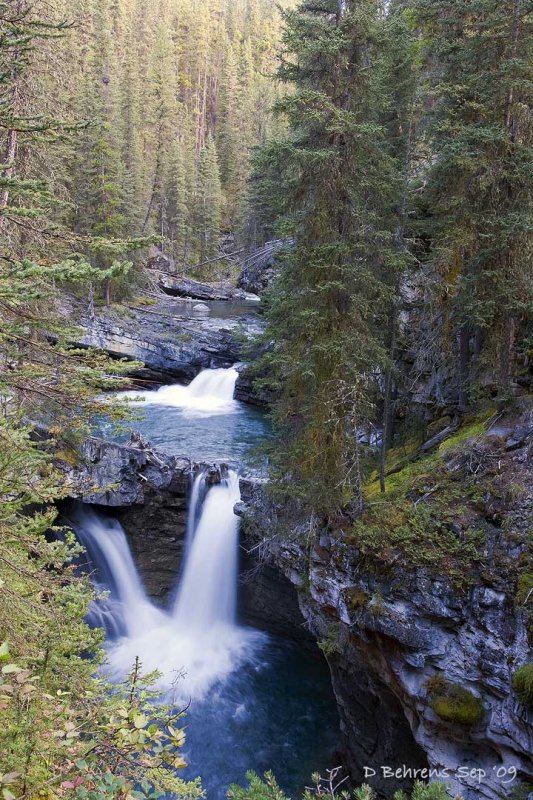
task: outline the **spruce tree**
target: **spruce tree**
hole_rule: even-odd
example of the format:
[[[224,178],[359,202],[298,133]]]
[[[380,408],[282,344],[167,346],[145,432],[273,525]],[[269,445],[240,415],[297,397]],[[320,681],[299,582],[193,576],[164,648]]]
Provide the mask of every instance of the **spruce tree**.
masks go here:
[[[209,134],[199,159],[197,174],[197,181],[195,201],[195,221],[197,233],[199,237],[199,261],[203,262],[216,256],[218,252],[221,223],[222,195],[216,147],[212,136]]]
[[[359,440],[363,423],[372,414],[376,374],[384,360],[382,329],[389,296],[388,275],[394,264],[394,168],[384,143],[385,129],[375,113],[380,101],[370,65],[374,56],[380,18],[378,4],[371,1],[348,3],[323,0],[304,4],[285,15],[284,57],[279,76],[296,87],[277,107],[289,116],[290,135],[287,141],[267,146],[261,158],[265,177],[263,185],[274,191],[273,204],[283,211],[276,230],[290,242],[283,257],[282,274],[271,300],[267,338],[276,342],[270,360],[278,379],[282,396],[274,412],[278,433],[273,471],[282,479],[290,476],[306,501],[324,515],[341,508],[359,509],[361,502]]]
[[[416,19],[424,34],[433,109],[430,118],[430,139],[433,162],[424,182],[423,198],[428,217],[422,232],[432,240],[432,261],[437,276],[434,302],[441,316],[441,334],[434,356],[456,377],[457,403],[464,408],[473,398],[473,391],[488,383],[493,392],[506,395],[522,325],[531,311],[532,296],[531,203],[532,145],[531,130],[531,80],[532,42],[528,4],[518,0],[415,0]]]

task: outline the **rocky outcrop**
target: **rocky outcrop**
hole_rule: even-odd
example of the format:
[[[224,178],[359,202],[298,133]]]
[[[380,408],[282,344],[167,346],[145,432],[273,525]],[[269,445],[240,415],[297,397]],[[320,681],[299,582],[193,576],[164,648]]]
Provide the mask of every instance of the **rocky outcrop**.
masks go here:
[[[178,458],[141,446],[115,444],[91,436],[83,444],[78,465],[74,468],[65,464],[61,465],[65,473],[69,488],[69,495],[86,503],[118,508],[146,505],[162,494],[184,498],[187,494],[190,478],[194,470],[194,465],[187,458]]]
[[[276,262],[276,254],[280,251],[284,244],[283,240],[274,240],[267,243],[248,255],[243,261],[241,275],[239,282],[240,287],[246,291],[261,295],[271,285],[278,275],[280,270],[279,266]]]
[[[173,378],[186,381],[195,377],[202,369],[228,367],[242,359],[244,344],[261,329],[256,319],[251,316],[239,319],[211,319],[203,315],[192,318],[181,314],[166,303],[145,308],[132,307],[124,311],[108,310],[90,318],[86,313],[79,318],[80,332],[77,344],[103,349],[113,357],[141,362],[145,368],[134,372],[142,377],[163,381]]]
[[[235,398],[240,401],[245,403],[263,408],[268,408],[274,403],[276,396],[274,392],[266,388],[260,388],[256,382],[258,377],[255,373],[251,374],[247,364],[236,364],[236,368],[239,373],[235,387]]]
[[[511,791],[515,769],[518,780],[533,783],[533,712],[519,704],[511,688],[512,673],[519,665],[533,661],[531,644],[528,640],[529,613],[526,606],[531,597],[516,595],[523,574],[527,578],[531,556],[527,543],[533,515],[533,477],[531,469],[533,430],[529,412],[512,425],[500,424],[487,435],[461,445],[460,457],[450,458],[449,467],[465,487],[467,470],[479,488],[470,504],[467,499],[457,505],[456,520],[448,523],[460,538],[476,529],[484,531],[484,542],[477,567],[466,564],[471,579],[463,586],[445,572],[399,560],[392,538],[385,561],[363,555],[357,540],[327,529],[310,534],[309,521],[287,524],[270,502],[265,500],[260,486],[248,491],[252,529],[262,528],[265,539],[270,539],[261,558],[277,566],[298,589],[300,606],[308,627],[326,651],[341,717],[351,771],[356,780],[363,780],[365,765],[377,773],[367,781],[386,797],[392,797],[395,781],[384,776],[380,768],[398,769],[422,767],[425,758],[433,772],[466,800],[497,800]],[[435,679],[465,690],[480,700],[482,716],[468,725],[440,717],[433,709],[431,687]],[[272,536],[282,523],[286,527],[283,537]],[[427,476],[422,497],[429,504]],[[391,517],[388,523],[392,532],[395,520]]]

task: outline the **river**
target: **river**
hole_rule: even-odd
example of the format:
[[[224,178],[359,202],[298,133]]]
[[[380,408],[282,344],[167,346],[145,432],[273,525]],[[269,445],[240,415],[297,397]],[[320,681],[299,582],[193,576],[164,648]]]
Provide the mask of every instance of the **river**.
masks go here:
[[[236,370],[205,370],[188,386],[167,386],[151,392],[127,393],[143,417],[133,426],[161,450],[200,461],[224,461],[237,468],[226,471],[221,485],[208,487],[200,474],[191,486],[184,562],[176,579],[175,591],[164,609],[155,605],[146,594],[125,535],[117,520],[80,504],[72,513],[72,525],[86,548],[98,587],[108,591],[108,599],[95,603],[89,621],[107,630],[108,672],[118,681],[128,673],[136,656],[140,657],[145,670],[158,669],[162,674],[158,685],[177,707],[191,703],[186,720],[187,741],[184,750],[189,765],[183,777],[200,775],[209,800],[221,800],[232,782],[244,782],[247,770],[274,771],[282,787],[296,797],[309,782],[311,774],[337,765],[338,721],[327,665],[318,651],[237,623],[239,615],[239,520],[232,510],[240,497],[237,464],[241,470],[252,448],[269,432],[265,416],[233,399]],[[129,436],[129,432],[112,430],[108,423],[100,423],[100,432],[118,440]]]

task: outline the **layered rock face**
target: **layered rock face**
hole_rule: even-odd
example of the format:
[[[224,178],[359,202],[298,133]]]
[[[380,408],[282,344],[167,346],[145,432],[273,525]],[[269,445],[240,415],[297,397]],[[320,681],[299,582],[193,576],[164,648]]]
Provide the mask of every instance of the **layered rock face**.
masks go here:
[[[87,316],[80,317],[81,334],[79,338],[79,344],[104,350],[112,356],[142,362],[145,370],[136,370],[137,375],[163,381],[175,378],[181,380],[192,380],[202,369],[228,367],[241,360],[243,352],[243,342],[258,329],[256,323],[250,319],[248,325],[243,325],[237,320],[216,321],[201,317],[193,318],[179,315],[166,305],[147,309],[129,309],[127,314],[114,311],[99,315],[91,319]]]
[[[533,512],[533,477],[532,473],[533,427],[529,413],[515,425],[501,425],[489,435],[461,445],[461,455],[442,456],[455,481],[464,481],[464,499],[458,498],[455,521],[448,523],[459,540],[475,529],[483,532],[483,543],[475,564],[465,564],[465,581],[421,564],[416,566],[403,559],[392,535],[396,521],[390,517],[390,542],[384,560],[378,552],[369,557],[355,537],[349,537],[338,531],[309,531],[309,522],[284,523],[287,507],[281,512],[266,501],[260,488],[250,492],[249,505],[253,527],[263,526],[263,538],[271,540],[261,557],[278,566],[298,589],[300,607],[308,626],[327,652],[353,776],[362,781],[365,765],[377,772],[368,782],[389,798],[394,788],[390,770],[417,768],[426,759],[434,774],[467,800],[496,800],[508,794],[518,781],[533,783],[533,711],[518,703],[511,686],[513,672],[522,664],[533,661],[528,629],[531,624],[527,583],[531,561],[528,538]],[[436,714],[431,692],[435,684],[460,688],[480,711],[480,718],[465,723]],[[427,476],[422,497],[425,503],[437,493]],[[480,489],[472,503],[466,488],[473,479]],[[272,533],[285,523],[285,535],[272,541]],[[418,751],[408,744],[414,737]]]

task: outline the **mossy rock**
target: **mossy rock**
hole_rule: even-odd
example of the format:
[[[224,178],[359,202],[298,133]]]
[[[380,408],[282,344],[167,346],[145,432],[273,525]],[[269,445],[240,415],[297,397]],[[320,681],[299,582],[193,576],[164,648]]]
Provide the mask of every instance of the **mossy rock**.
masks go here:
[[[533,663],[528,663],[519,667],[512,677],[512,688],[517,698],[521,704],[529,708],[533,708]]]
[[[344,591],[345,602],[351,610],[355,610],[363,608],[367,606],[370,599],[369,595],[358,587],[347,587]]]
[[[529,571],[525,571],[520,576],[518,580],[517,592],[516,594],[515,601],[517,606],[523,606],[530,600],[533,598],[533,572]]]
[[[466,688],[457,684],[452,684],[439,676],[429,680],[427,686],[430,699],[430,706],[437,716],[447,722],[469,727],[479,724],[484,717],[485,709],[482,701]]]
[[[533,793],[533,784],[529,783],[521,783],[513,789],[509,796],[509,800],[528,800],[529,796]]]

